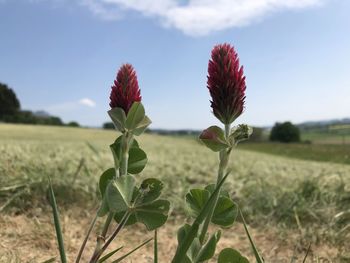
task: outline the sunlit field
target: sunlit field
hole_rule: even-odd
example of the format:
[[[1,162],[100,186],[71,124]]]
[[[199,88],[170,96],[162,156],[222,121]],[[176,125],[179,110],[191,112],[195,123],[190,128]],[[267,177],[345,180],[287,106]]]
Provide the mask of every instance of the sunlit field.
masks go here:
[[[92,218],[98,202],[97,181],[102,171],[114,165],[108,146],[116,136],[116,132],[94,129],[0,124],[0,262],[41,262],[54,256],[56,252],[56,245],[49,204],[47,200],[47,176],[51,177],[61,213],[64,235],[68,250],[68,258],[73,259],[79,246],[86,227]],[[244,145],[232,154],[231,173],[226,188],[243,210],[257,245],[268,262],[289,262],[294,255],[301,261],[310,243],[312,259],[326,259],[346,262],[350,259],[349,250],[350,229],[348,224],[350,217],[350,162],[336,163],[325,159],[313,161],[289,158],[287,154],[275,155],[256,152],[253,146]],[[160,262],[167,262],[173,255],[177,227],[187,218],[183,197],[189,187],[206,184],[212,181],[216,173],[217,162],[216,155],[203,146],[194,138],[169,137],[154,135],[143,135],[139,142],[148,154],[149,163],[147,167],[137,178],[155,177],[163,180],[165,184],[163,195],[171,201],[172,205],[170,219],[161,230],[160,256]],[[233,244],[248,256],[252,255],[240,222],[236,222],[220,244],[223,248],[227,244]],[[131,228],[134,235],[115,243],[128,246],[129,239],[140,241],[147,239],[147,233],[142,225]],[[128,262],[153,262],[144,249],[135,254]],[[142,256],[144,261],[137,261]]]

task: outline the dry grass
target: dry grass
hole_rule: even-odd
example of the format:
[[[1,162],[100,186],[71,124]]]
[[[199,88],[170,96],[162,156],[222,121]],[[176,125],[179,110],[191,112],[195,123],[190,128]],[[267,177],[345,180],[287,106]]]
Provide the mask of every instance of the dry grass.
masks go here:
[[[0,124],[0,211],[0,262],[39,262],[57,253],[50,209],[47,200],[47,175],[52,178],[61,213],[69,255],[73,256],[80,244],[85,228],[94,215],[90,208],[96,206],[97,194],[96,187],[98,178],[102,171],[112,166],[113,162],[108,146],[116,136],[116,132],[89,129],[61,128],[19,125],[4,125]],[[295,248],[299,259],[304,254],[308,244],[312,243],[313,255],[328,258],[336,258],[336,262],[349,262],[350,216],[350,166],[338,164],[298,160],[264,154],[238,150],[233,153],[231,166],[233,170],[227,184],[228,190],[243,207],[257,244],[265,258],[272,262],[289,262]],[[172,216],[161,232],[160,249],[162,262],[166,262],[174,251],[177,226],[186,219],[184,205],[184,196],[190,187],[199,187],[214,181],[217,164],[217,156],[194,140],[150,135],[145,135],[140,138],[140,145],[148,154],[149,162],[144,172],[138,178],[154,177],[162,179],[165,183],[164,196],[172,201]],[[249,244],[238,222],[219,244],[239,248],[245,255],[250,253]],[[131,238],[141,242],[149,237],[140,226],[131,230]],[[148,250],[144,249],[137,255],[143,256],[142,260],[134,257],[132,262],[147,262]],[[129,245],[133,240],[125,240],[120,241]]]
[[[58,255],[52,222],[50,215],[44,215],[41,210],[29,215],[0,215],[0,262],[8,263],[17,262],[42,262],[50,258]],[[287,232],[281,233],[271,228],[267,229],[253,229],[252,233],[263,255],[267,262],[289,262],[293,255],[298,259],[302,259],[306,251],[306,247],[298,246],[298,235],[291,232]],[[77,207],[63,212],[61,216],[66,248],[69,262],[73,262],[83,238],[92,212]],[[179,225],[184,219],[179,219],[169,221],[159,232],[159,258],[160,262],[170,262],[176,247],[176,231]],[[239,250],[244,254],[253,259],[247,238],[241,224],[237,223],[224,235],[220,241],[218,251],[223,248],[228,247],[234,247]],[[121,255],[132,248],[129,244],[138,244],[152,236],[152,234],[147,232],[143,226],[137,225],[126,229],[120,239],[115,242],[111,249],[124,246],[122,251],[117,255]],[[133,254],[126,262],[153,262],[152,253],[152,243],[149,243],[146,247]],[[321,258],[328,259],[335,258],[338,252],[336,248],[333,248],[326,245],[312,247],[312,252],[309,257],[317,256]],[[92,236],[82,259],[82,262],[87,262],[93,251],[94,241],[96,236]],[[98,224],[96,229],[100,228],[102,224]]]

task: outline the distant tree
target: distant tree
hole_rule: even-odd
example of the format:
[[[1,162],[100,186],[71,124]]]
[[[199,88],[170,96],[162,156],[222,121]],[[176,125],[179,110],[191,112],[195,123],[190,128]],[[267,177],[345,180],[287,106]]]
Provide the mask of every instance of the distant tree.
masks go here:
[[[74,121],[70,121],[72,122],[67,123],[67,126],[72,127],[80,127],[79,123]]]
[[[31,111],[20,111],[13,115],[12,115],[10,120],[7,120],[7,122],[15,123],[32,124],[38,124],[38,118],[33,115]]]
[[[103,124],[103,129],[115,129],[114,124],[111,122],[107,122]]]
[[[47,122],[44,124],[58,126],[63,126],[64,124],[62,120],[58,117],[56,117],[52,116],[52,117],[47,118]]]
[[[300,132],[298,127],[294,125],[290,122],[285,122],[283,123],[276,123],[272,129],[270,135],[270,140],[273,141],[283,142],[287,143],[292,142],[299,142],[300,140]]]
[[[20,103],[14,91],[5,84],[1,83],[0,84],[0,119],[3,119],[5,115],[6,116],[11,116],[18,112],[20,108]]]

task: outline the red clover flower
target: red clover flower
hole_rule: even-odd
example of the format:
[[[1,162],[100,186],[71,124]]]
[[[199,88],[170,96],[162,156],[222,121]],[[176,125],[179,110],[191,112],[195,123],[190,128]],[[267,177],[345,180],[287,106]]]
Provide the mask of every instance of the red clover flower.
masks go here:
[[[117,73],[117,77],[114,81],[114,85],[110,88],[112,88],[110,96],[110,107],[113,108],[118,107],[124,109],[126,116],[129,111],[131,107],[134,102],[140,102],[141,100],[140,90],[138,84],[137,75],[136,77],[136,72],[131,64],[123,64]]]
[[[216,45],[213,49],[211,55],[211,60],[209,60],[208,69],[207,86],[212,97],[211,104],[214,114],[223,124],[231,124],[236,118],[240,116],[244,109],[246,84],[245,83],[245,77],[243,71],[243,66],[239,66],[239,60],[238,55],[235,50],[231,45],[225,43],[225,44]]]

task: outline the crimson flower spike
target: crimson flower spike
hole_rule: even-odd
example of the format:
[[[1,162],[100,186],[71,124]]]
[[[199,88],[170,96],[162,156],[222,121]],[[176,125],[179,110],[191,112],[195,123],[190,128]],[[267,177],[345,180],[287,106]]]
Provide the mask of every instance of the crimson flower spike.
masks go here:
[[[245,77],[243,71],[243,66],[239,66],[239,59],[234,47],[226,43],[217,45],[213,48],[209,62],[208,67],[207,87],[212,98],[211,105],[214,114],[223,124],[231,124],[235,119],[241,115],[244,109],[246,84],[245,83]]]
[[[140,102],[141,100],[140,90],[138,84],[137,75],[136,77],[136,72],[131,64],[123,64],[120,68],[114,81],[114,85],[111,87],[110,102],[110,107],[113,108],[118,107],[123,109],[127,115],[131,107],[134,102]]]

